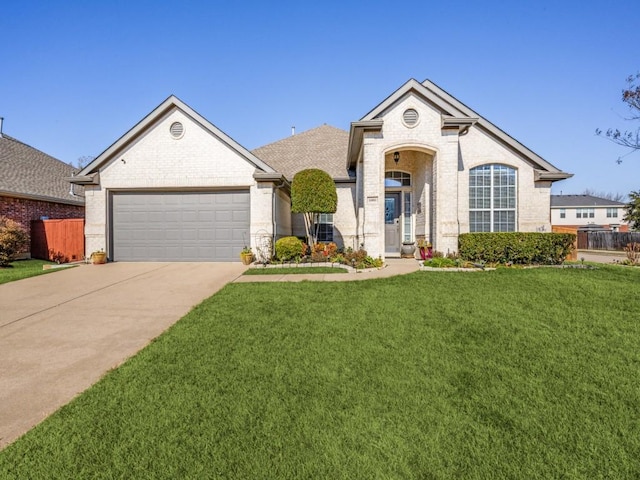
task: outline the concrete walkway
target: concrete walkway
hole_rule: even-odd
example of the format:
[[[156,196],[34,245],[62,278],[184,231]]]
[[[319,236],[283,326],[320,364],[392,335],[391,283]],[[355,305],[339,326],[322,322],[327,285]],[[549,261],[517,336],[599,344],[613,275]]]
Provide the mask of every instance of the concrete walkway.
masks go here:
[[[238,283],[265,282],[289,282],[312,281],[354,281],[378,278],[383,278],[411,273],[419,270],[419,264],[417,260],[411,259],[388,258],[384,268],[359,272],[324,274],[290,274],[290,273],[279,275],[275,274],[263,275],[248,275],[239,277],[234,281]]]
[[[0,448],[4,447],[97,381],[108,371],[136,353],[188,312],[193,307],[242,274],[246,267],[239,263],[117,263],[101,265],[84,265],[58,272],[0,285]]]

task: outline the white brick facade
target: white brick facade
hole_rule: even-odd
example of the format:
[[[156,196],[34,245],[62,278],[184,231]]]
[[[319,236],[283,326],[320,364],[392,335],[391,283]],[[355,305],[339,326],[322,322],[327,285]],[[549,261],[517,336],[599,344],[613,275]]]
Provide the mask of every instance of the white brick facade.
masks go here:
[[[287,179],[299,168],[302,154],[312,159],[323,154],[327,168],[333,169],[338,196],[338,208],[334,216],[334,240],[340,247],[365,248],[372,257],[399,254],[401,240],[425,239],[432,242],[434,249],[444,253],[458,251],[458,235],[470,231],[470,169],[487,165],[509,166],[515,172],[515,229],[519,231],[551,231],[549,208],[551,182],[569,177],[430,82],[420,83],[410,80],[358,122],[353,123],[348,138],[348,148],[340,150],[347,142],[347,132],[326,126],[315,129],[300,142],[286,139],[257,150],[263,155],[272,155],[271,163],[283,158],[281,165],[289,170]],[[255,249],[264,248],[264,242],[288,235],[304,236],[304,225],[299,215],[292,215],[289,189],[283,175],[235,142],[175,97],[170,97],[80,173],[74,182],[86,185],[86,252],[110,248],[109,204],[110,192],[121,190],[249,190],[250,196],[250,244]],[[402,213],[393,212],[398,223],[385,222],[386,194],[401,202]],[[410,185],[385,186],[385,173],[394,171],[412,180]],[[184,125],[184,134],[175,138],[169,130],[176,121]],[[343,161],[336,152],[327,159],[326,151],[348,153]],[[415,110],[418,116],[405,117],[407,110]],[[399,162],[394,161],[394,152],[399,154]]]
[[[363,135],[361,149],[349,148],[360,153],[353,159],[357,163],[359,188],[364,194],[358,206],[363,209],[358,218],[364,240],[365,249],[373,256],[384,256],[390,254],[389,245],[385,245],[385,191],[408,191],[412,193],[411,228],[403,227],[412,240],[422,238],[431,241],[435,249],[444,253],[458,251],[458,234],[470,232],[469,171],[475,167],[494,164],[508,166],[516,171],[516,195],[515,230],[521,231],[551,232],[551,225],[549,212],[551,183],[536,174],[548,168],[561,179],[570,176],[541,160],[540,165],[527,156],[528,150],[511,139],[511,145],[504,140],[506,136],[494,126],[484,127],[488,122],[475,118],[452,114],[435,105],[441,98],[437,97],[432,101],[420,92],[420,86],[406,89],[405,93],[389,100],[362,121],[372,122]],[[395,188],[385,189],[384,174],[390,171],[399,171],[411,174],[412,184],[411,188]],[[409,108],[418,113],[418,122],[414,125],[407,125],[402,117]],[[393,159],[394,152],[398,152],[401,158],[396,166]],[[357,125],[352,128],[352,138],[356,138],[354,130],[361,127]]]
[[[172,108],[167,112],[154,119],[134,138],[102,161],[97,170],[99,174],[99,185],[86,185],[86,222],[85,231],[87,256],[94,251],[103,249],[109,253],[109,193],[115,191],[139,191],[248,190],[250,194],[250,237],[245,240],[255,248],[256,234],[273,235],[273,182],[258,182],[253,178],[257,168],[239,151],[180,108]],[[170,126],[179,121],[185,129],[182,137],[174,138],[170,132]],[[282,214],[278,221],[280,229],[290,230],[290,223],[283,219]],[[281,211],[287,212],[287,202],[281,200],[278,205]]]

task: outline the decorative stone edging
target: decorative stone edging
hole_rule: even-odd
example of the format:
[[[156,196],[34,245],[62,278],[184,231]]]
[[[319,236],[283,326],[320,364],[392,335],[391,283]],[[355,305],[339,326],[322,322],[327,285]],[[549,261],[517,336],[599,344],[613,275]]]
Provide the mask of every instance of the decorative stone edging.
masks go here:
[[[450,267],[443,267],[439,268],[433,267],[429,267],[425,266],[420,262],[419,269],[421,271],[436,271],[441,272],[439,271],[458,272],[471,272],[492,271],[497,269],[493,267],[481,268],[472,268]]]
[[[311,263],[285,264],[268,264],[266,265],[258,263],[254,263],[250,265],[250,268],[255,269],[279,269],[294,270],[298,268],[315,268],[324,267],[345,269],[349,273],[364,273],[381,270],[387,267],[387,264],[383,264],[381,267],[362,269],[357,269],[351,266],[339,263],[323,262],[309,262]]]

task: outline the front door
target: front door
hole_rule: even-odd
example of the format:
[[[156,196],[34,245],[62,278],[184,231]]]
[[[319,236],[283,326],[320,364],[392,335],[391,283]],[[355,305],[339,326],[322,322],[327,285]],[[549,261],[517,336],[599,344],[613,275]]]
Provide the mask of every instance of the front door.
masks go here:
[[[400,226],[401,204],[401,192],[385,192],[385,251],[387,254],[400,253]]]

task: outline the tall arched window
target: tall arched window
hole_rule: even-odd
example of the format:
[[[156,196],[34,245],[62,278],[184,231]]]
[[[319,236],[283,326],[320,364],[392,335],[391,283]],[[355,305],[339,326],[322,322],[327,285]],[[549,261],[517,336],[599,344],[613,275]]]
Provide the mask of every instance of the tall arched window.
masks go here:
[[[469,216],[470,232],[510,232],[516,230],[516,203],[517,193],[516,170],[507,166],[495,164],[490,164],[477,167],[470,170],[469,185]]]

